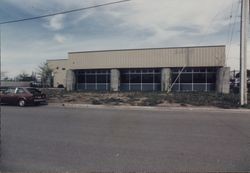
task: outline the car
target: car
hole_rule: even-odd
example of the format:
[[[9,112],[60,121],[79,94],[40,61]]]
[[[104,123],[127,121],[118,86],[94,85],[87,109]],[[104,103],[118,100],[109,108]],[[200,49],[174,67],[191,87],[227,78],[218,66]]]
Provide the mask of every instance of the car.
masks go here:
[[[35,88],[29,87],[1,87],[0,92],[0,98],[1,104],[6,104],[17,105],[21,107],[32,104],[33,105],[38,105],[42,103],[46,103],[46,95],[39,90]]]

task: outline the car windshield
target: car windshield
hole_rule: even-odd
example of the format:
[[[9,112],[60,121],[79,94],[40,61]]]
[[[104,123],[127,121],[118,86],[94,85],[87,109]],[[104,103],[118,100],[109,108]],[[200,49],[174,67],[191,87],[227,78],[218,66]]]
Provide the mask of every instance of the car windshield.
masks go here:
[[[28,91],[33,94],[41,94],[41,91],[37,90],[39,89],[33,88],[27,88]]]

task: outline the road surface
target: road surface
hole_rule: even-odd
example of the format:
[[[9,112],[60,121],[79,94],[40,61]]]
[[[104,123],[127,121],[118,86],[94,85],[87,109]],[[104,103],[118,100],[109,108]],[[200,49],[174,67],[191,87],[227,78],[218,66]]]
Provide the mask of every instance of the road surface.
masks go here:
[[[2,107],[2,155],[0,167],[0,171],[17,172],[77,172],[149,172],[161,172],[166,171],[171,172],[196,171],[250,171],[250,112],[246,112],[225,110],[220,111],[188,110],[152,111],[116,109],[91,109],[65,108],[45,106],[20,108],[19,107]]]

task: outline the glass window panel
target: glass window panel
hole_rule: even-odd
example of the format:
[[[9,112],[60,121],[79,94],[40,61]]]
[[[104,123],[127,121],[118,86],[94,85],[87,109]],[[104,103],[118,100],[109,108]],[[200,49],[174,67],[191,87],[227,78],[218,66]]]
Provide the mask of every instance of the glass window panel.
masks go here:
[[[17,90],[17,94],[21,94],[25,93],[24,89],[20,88]]]
[[[161,91],[161,84],[159,83],[155,84],[154,83],[155,91]]]
[[[122,74],[129,73],[129,70],[125,69],[121,69],[123,70],[120,70],[121,75]]]
[[[132,84],[130,85],[131,91],[141,91],[141,84]]]
[[[155,77],[155,83],[161,83],[161,74],[155,74],[154,79]]]
[[[207,68],[207,72],[216,72],[218,70],[215,68]]]
[[[85,90],[85,84],[82,84],[78,83],[77,85],[77,89],[80,90]]]
[[[192,83],[192,74],[181,74],[180,78],[180,82],[183,83]]]
[[[179,91],[179,84],[174,84],[172,88],[172,91]]]
[[[107,75],[106,76],[107,83],[110,83],[111,79],[110,81],[111,75],[109,74]]]
[[[174,72],[178,73],[179,72],[179,68],[172,68],[172,70],[171,68],[172,72]]]
[[[214,73],[208,73],[207,76],[207,83],[216,83],[216,74]]]
[[[108,89],[106,84],[97,84],[97,90],[102,91],[104,91]]]
[[[194,81],[192,82],[197,83],[206,83],[206,74],[204,73],[194,73],[193,77]]]
[[[179,78],[176,82],[176,80],[178,76],[178,74],[172,74],[172,79],[170,80],[174,83],[175,81],[175,83],[179,83]]]
[[[129,84],[121,84],[120,86],[120,90],[123,91],[129,91]]]
[[[77,78],[77,82],[80,83],[85,83],[85,76],[81,75],[80,74]]]
[[[192,84],[180,84],[180,90],[183,91],[192,91]]]
[[[161,73],[161,71],[162,70],[158,69],[153,70],[156,72],[154,73]]]
[[[130,77],[131,81],[130,79],[130,83],[141,83],[141,74],[131,74]]]
[[[206,84],[194,84],[194,91],[206,91]]]
[[[120,77],[121,84],[122,83],[129,83],[129,74],[122,74]]]
[[[153,91],[154,89],[154,85],[152,84],[142,84],[142,91]]]
[[[143,74],[142,77],[142,83],[154,83],[154,79],[153,74]]]
[[[184,68],[183,72],[192,72],[192,68]]]
[[[97,83],[107,83],[107,75],[97,75]]]
[[[96,83],[96,76],[94,75],[86,75],[86,83]]]
[[[194,72],[206,72],[206,68],[193,68],[194,70]]]
[[[216,84],[208,84],[207,86],[207,90],[210,91],[215,91],[216,89]]]
[[[96,84],[86,84],[86,90],[96,90]]]

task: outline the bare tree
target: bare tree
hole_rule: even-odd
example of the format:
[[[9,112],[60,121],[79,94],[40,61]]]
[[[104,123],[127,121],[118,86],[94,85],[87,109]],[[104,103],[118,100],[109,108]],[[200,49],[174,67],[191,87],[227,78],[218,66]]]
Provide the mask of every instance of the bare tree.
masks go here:
[[[48,65],[48,63],[42,63],[38,68],[38,75],[41,81],[42,86],[45,87],[51,86],[52,73],[53,71]]]

